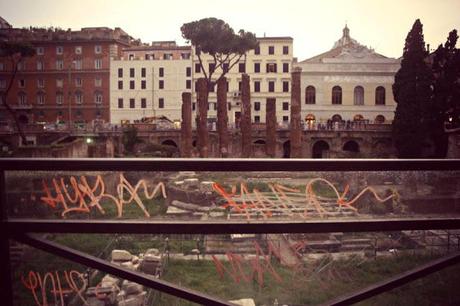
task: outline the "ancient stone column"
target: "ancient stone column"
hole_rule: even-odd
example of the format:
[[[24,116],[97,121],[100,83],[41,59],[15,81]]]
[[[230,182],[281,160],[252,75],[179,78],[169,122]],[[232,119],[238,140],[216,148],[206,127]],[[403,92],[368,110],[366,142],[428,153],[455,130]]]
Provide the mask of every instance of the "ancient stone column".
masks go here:
[[[197,139],[197,149],[198,147],[200,157],[204,158],[208,157],[208,143],[209,139],[207,123],[208,99],[208,93],[209,95],[207,80],[204,78],[199,78],[197,82],[197,108],[196,117]]]
[[[182,111],[181,134],[181,157],[191,157],[192,143],[192,119],[191,96],[191,92],[182,92]]]
[[[217,129],[219,140],[219,157],[228,157],[228,144],[229,140],[228,127],[227,99],[227,79],[224,77],[218,81],[217,86]]]
[[[241,157],[246,158],[251,157],[252,153],[252,146],[251,123],[251,112],[250,89],[250,78],[248,74],[242,74],[241,99],[242,99],[241,114],[241,123],[242,145]]]
[[[267,98],[266,103],[266,153],[268,157],[276,157],[276,129],[277,125],[276,114],[276,98]]]
[[[290,157],[295,158],[300,158],[302,154],[302,139],[301,116],[301,88],[300,84],[301,68],[296,67],[291,74],[291,98],[290,133],[290,144],[291,148],[290,153]]]

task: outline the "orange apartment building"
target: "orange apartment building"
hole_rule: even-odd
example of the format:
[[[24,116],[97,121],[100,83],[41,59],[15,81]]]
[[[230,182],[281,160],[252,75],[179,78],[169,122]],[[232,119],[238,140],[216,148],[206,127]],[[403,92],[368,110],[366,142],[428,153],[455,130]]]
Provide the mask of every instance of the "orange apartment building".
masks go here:
[[[84,28],[78,31],[55,29],[2,27],[0,31],[0,39],[5,39],[9,41],[30,43],[35,49],[37,54],[33,57],[24,59],[18,66],[18,71],[12,87],[6,98],[9,104],[16,110],[19,119],[23,124],[34,123],[52,123],[59,127],[65,128],[69,125],[74,128],[80,126],[110,121],[109,93],[110,63],[111,58],[120,57],[123,49],[137,43],[125,32],[119,28],[112,29],[105,27],[98,27]],[[6,90],[10,79],[12,66],[7,58],[0,58],[0,92]],[[11,118],[4,108],[0,105],[0,121],[5,125]]]

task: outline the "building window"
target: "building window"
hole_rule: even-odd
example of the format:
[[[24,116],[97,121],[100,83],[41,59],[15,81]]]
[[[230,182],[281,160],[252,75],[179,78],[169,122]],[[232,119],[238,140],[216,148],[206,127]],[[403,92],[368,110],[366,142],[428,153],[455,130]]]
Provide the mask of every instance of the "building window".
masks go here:
[[[95,69],[102,69],[102,59],[95,59]]]
[[[159,77],[164,77],[164,69],[165,68],[161,67],[159,69]]]
[[[257,45],[254,50],[254,54],[257,55],[261,54],[260,53],[260,47],[261,46]]]
[[[386,101],[385,100],[385,88],[381,86],[378,86],[375,91],[375,104],[378,105],[385,105]]]
[[[121,109],[124,107],[123,104],[123,98],[118,98],[118,108]]]
[[[195,66],[195,73],[200,73],[201,71],[201,67],[199,63],[196,63]]]
[[[377,124],[381,124],[385,123],[385,117],[382,115],[377,115],[375,118],[374,122]]]
[[[146,80],[141,80],[141,89],[146,89]]]
[[[150,55],[149,54],[145,54],[144,56],[145,60],[150,60]]]
[[[0,62],[0,71],[3,71],[4,69],[4,63],[2,62]]]
[[[141,77],[144,78],[146,77],[146,68],[141,68]]]
[[[191,67],[186,67],[186,77],[191,77]]]
[[[277,71],[277,64],[275,63],[267,63],[266,66],[266,72],[269,73],[276,73]]]
[[[130,77],[133,78],[135,77],[135,68],[130,68]]]
[[[56,49],[56,54],[61,55],[63,54],[63,47],[61,46],[57,46]]]
[[[59,78],[60,79],[56,79],[56,87],[58,88],[62,88],[63,86],[63,79]]]
[[[289,122],[289,116],[283,116],[282,119],[283,122]]]
[[[194,84],[194,88],[195,92],[198,92],[198,84],[197,80]]]
[[[23,88],[25,87],[25,80],[24,79],[20,79],[19,81],[18,79],[18,87]]]
[[[196,109],[196,103],[194,103],[196,102],[192,103],[192,111],[195,111]]]
[[[141,98],[141,108],[146,108],[146,98]]]
[[[63,60],[62,59],[58,59],[57,61],[56,59],[56,69],[58,70],[62,70],[64,66]]]
[[[228,111],[231,111],[232,107],[231,108],[231,103],[227,103],[228,107]]]
[[[309,87],[308,85],[305,91],[305,104],[315,104],[316,102],[316,91],[315,87],[310,85]]]
[[[130,54],[129,53],[128,58],[130,61],[133,60],[134,60],[134,54]]]
[[[57,94],[56,92],[56,104],[61,105],[63,104],[64,96],[62,92],[58,92]]]
[[[118,77],[121,78],[123,77],[123,68],[118,68]]]
[[[260,63],[254,63],[254,72],[256,73],[260,73]]]
[[[268,84],[268,88],[269,90],[267,91],[271,92],[274,92],[275,90],[275,82],[273,81],[269,81]]]
[[[164,53],[166,54],[163,54],[163,58],[164,60],[168,60],[172,59],[172,54],[168,53]]]
[[[6,89],[6,80],[4,79],[0,79],[0,88],[4,89],[5,87]]]
[[[283,111],[288,111],[289,109],[289,102],[284,102],[283,101],[282,106]]]
[[[158,107],[160,108],[164,108],[164,98],[159,98],[159,102]]]
[[[95,87],[101,87],[102,85],[102,79],[100,77],[96,77],[98,78],[95,78]]]
[[[254,84],[254,92],[260,92],[260,81],[255,81]]]
[[[238,89],[239,93],[241,93],[242,87],[242,81],[238,81]]]
[[[40,71],[44,69],[44,66],[42,61],[37,61],[37,70]]]
[[[260,111],[260,102],[254,102],[254,110],[256,111]]]
[[[270,46],[269,45],[268,50],[269,55],[273,55],[275,53],[274,50],[275,50],[274,46]]]
[[[75,86],[78,87],[82,87],[82,79],[80,78],[76,78],[75,81]]]
[[[246,67],[245,63],[239,63],[239,73],[245,73],[246,71]]]
[[[332,89],[332,104],[337,104],[335,105],[342,104],[342,90],[340,86],[334,86]]]
[[[283,63],[283,73],[289,73],[289,63]]]
[[[134,80],[130,80],[130,89],[135,89],[135,81]]]
[[[184,59],[190,59],[191,55],[190,53],[181,53],[181,58]]]
[[[40,88],[44,88],[44,79],[38,79],[37,82],[37,87]]]
[[[164,80],[159,80],[159,89],[164,89]]]
[[[283,46],[283,55],[288,55],[289,53],[289,46]]]
[[[289,81],[283,81],[283,92],[289,92]]]
[[[215,70],[215,64],[213,63],[209,63],[208,67],[209,65],[209,72],[210,74],[214,72]]]
[[[82,104],[83,102],[83,96],[82,92],[78,92],[80,91],[76,92],[75,96],[75,100],[76,104]]]
[[[135,108],[135,99],[134,98],[130,98],[129,102],[130,100],[130,108]]]
[[[82,46],[76,46],[75,49],[75,54],[79,55],[82,54]]]
[[[43,92],[39,92],[37,95],[37,104],[42,105],[45,103],[45,94]]]
[[[81,70],[82,68],[82,61],[81,59],[77,59],[74,61],[75,67],[76,70]]]
[[[260,123],[260,117],[261,116],[258,115],[254,116],[254,123]]]
[[[191,89],[191,80],[186,80],[186,89]]]
[[[123,89],[123,82],[124,81],[120,80],[118,82],[118,88],[119,90]]]
[[[37,47],[36,50],[36,54],[39,55],[44,55],[44,47]]]
[[[101,92],[96,92],[94,96],[95,98],[95,103],[98,104],[102,104],[103,100],[103,96]]]
[[[361,86],[356,86],[354,89],[354,105],[364,105],[364,88]]]
[[[95,54],[101,54],[102,52],[102,46],[100,45],[95,45],[94,50]]]
[[[23,71],[27,68],[26,67],[25,59],[23,59],[19,62],[18,62],[17,66],[17,70],[19,71]]]
[[[21,92],[19,93],[18,94],[18,104],[21,105],[26,105],[27,103],[27,98],[26,93],[22,92]]]

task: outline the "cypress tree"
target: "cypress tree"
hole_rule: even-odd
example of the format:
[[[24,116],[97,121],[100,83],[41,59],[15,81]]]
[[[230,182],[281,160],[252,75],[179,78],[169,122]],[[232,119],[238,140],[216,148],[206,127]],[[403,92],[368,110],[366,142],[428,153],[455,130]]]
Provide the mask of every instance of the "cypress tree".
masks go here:
[[[430,128],[427,120],[432,96],[432,73],[426,61],[428,52],[425,48],[425,44],[423,34],[423,26],[418,18],[406,38],[401,67],[395,76],[395,82],[393,85],[393,94],[397,105],[392,127],[393,133],[393,137],[399,158],[422,158],[423,148],[427,140],[427,134]]]
[[[458,38],[457,31],[455,30],[450,32],[445,44],[439,46],[433,55],[433,59],[432,68],[434,76],[432,107],[432,115],[433,126],[431,135],[435,148],[435,157],[439,158],[443,158],[447,155],[448,137],[444,130],[445,122],[449,122],[452,128],[460,126],[460,51],[456,46]]]

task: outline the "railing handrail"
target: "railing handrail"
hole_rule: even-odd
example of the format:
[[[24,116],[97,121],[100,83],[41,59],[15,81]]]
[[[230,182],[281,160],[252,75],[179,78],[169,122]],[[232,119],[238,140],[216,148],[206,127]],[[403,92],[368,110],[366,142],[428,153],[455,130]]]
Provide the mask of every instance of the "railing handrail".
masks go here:
[[[203,159],[191,158],[87,158],[3,158],[0,161],[0,171],[11,170],[46,171],[210,171],[215,172],[262,171],[266,172],[281,171],[293,172],[300,171],[449,171],[460,170],[460,159],[227,159],[209,158]]]

